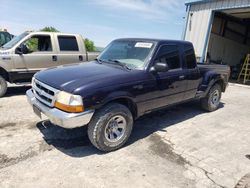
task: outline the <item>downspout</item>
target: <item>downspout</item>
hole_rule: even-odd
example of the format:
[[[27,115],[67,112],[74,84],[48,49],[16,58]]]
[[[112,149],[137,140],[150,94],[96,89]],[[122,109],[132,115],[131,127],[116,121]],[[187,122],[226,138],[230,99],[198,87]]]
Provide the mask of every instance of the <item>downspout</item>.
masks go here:
[[[204,48],[203,46],[203,51],[201,59],[201,63],[205,63],[206,58],[206,54],[208,46],[208,43],[209,41],[212,28],[212,25],[214,20],[214,16],[215,12],[213,11],[212,10],[210,15],[208,28],[205,39]]]

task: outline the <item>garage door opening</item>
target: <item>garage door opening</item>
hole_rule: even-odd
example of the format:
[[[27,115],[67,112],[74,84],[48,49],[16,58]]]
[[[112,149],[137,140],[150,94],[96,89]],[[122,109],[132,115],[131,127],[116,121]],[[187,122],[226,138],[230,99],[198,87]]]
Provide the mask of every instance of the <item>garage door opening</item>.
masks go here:
[[[250,8],[246,8],[242,9],[232,9],[223,11],[219,11],[215,12],[209,41],[208,44],[207,55],[206,59],[208,63],[225,64],[229,65],[231,69],[231,80],[236,81],[240,72],[245,59],[248,53],[250,55]]]

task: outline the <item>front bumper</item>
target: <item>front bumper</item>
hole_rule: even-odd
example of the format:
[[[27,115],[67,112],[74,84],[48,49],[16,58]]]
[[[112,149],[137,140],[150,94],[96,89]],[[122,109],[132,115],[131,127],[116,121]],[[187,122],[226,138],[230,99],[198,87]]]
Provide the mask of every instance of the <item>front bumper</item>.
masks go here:
[[[73,128],[80,127],[89,123],[94,113],[94,110],[91,110],[80,113],[68,113],[60,110],[56,108],[50,108],[38,101],[35,97],[33,93],[32,89],[31,89],[27,91],[26,94],[28,101],[32,107],[34,106],[43,114],[49,118],[50,122],[59,126],[66,128]],[[39,116],[37,113],[36,114]]]

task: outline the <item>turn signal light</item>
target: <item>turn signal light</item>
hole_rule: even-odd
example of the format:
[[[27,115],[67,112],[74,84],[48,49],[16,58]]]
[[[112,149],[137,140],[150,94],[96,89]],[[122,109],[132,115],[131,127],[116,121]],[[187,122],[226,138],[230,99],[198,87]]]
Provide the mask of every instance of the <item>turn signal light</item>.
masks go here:
[[[84,111],[84,106],[82,105],[76,106],[72,106],[63,104],[56,101],[55,103],[55,107],[66,112],[75,113],[79,113]]]

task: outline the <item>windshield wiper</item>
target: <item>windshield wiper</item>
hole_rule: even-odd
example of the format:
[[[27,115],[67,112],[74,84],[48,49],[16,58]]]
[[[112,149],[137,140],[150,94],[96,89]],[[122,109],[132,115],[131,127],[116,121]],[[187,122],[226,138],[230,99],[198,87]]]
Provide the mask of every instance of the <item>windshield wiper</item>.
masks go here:
[[[120,66],[125,68],[129,70],[131,70],[131,68],[129,67],[124,63],[118,60],[114,59],[109,59],[108,61],[112,63]]]

